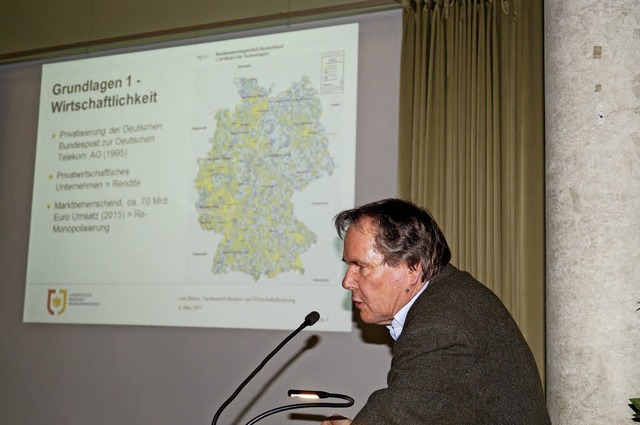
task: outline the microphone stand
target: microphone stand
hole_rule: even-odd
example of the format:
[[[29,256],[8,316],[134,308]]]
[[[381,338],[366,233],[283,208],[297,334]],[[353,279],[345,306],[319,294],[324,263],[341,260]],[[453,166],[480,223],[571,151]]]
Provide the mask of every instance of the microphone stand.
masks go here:
[[[311,398],[315,399],[336,398],[342,399],[346,401],[341,403],[331,402],[299,403],[280,406],[269,410],[251,419],[246,425],[252,425],[264,418],[279,412],[296,409],[304,408],[325,407],[344,408],[352,406],[354,403],[354,399],[346,395],[321,391],[311,391],[289,390],[288,393],[289,397]]]
[[[308,326],[311,326],[317,322],[320,317],[318,312],[314,311],[306,315],[304,322],[278,345],[239,386],[234,392],[219,408],[214,416],[211,424],[216,425],[218,419],[222,412],[237,396],[240,392],[247,384],[264,366],[280,349],[302,330]]]

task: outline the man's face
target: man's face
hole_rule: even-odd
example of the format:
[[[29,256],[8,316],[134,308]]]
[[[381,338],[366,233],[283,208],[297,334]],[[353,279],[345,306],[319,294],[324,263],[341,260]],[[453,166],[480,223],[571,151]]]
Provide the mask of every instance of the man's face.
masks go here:
[[[419,265],[416,270],[411,270],[405,263],[395,267],[385,264],[383,255],[376,250],[374,240],[376,227],[369,218],[365,217],[357,223],[353,223],[349,226],[344,239],[343,260],[348,267],[342,282],[343,288],[352,291],[352,300],[360,312],[361,319],[367,323],[386,325],[391,323],[394,315],[422,288],[420,277],[422,273]]]

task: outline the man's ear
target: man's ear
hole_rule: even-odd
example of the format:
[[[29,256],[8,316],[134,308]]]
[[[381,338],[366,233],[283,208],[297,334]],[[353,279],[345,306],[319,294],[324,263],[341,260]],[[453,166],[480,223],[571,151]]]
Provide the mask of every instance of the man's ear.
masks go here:
[[[423,266],[419,263],[412,267],[409,267],[409,271],[410,283],[413,287],[413,285],[418,285],[422,283],[423,283],[423,277],[424,273],[422,267]]]

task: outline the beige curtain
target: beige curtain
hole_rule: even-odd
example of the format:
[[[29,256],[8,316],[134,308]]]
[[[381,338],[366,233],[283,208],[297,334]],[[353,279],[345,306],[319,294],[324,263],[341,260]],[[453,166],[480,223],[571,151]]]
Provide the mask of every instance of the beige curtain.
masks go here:
[[[499,296],[515,318],[533,351],[543,378],[545,353],[544,318],[544,175],[543,40],[542,0],[458,0],[422,1],[402,0],[403,22],[399,148],[399,196],[427,207],[441,225],[451,246],[454,264],[472,273]]]

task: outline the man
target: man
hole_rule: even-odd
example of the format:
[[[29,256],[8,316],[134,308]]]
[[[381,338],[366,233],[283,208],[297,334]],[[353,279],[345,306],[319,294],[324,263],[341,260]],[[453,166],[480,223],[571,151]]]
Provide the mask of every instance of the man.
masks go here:
[[[374,392],[353,421],[340,416],[333,416],[324,420],[321,425],[504,424],[520,424],[543,425],[550,423],[537,368],[532,354],[516,324],[502,303],[491,291],[468,274],[449,264],[451,254],[443,234],[429,213],[411,203],[396,199],[387,199],[338,213],[335,219],[336,230],[344,241],[343,260],[348,266],[341,286],[352,292],[352,300],[364,322],[387,326],[395,342],[391,367],[387,379],[388,387]]]

